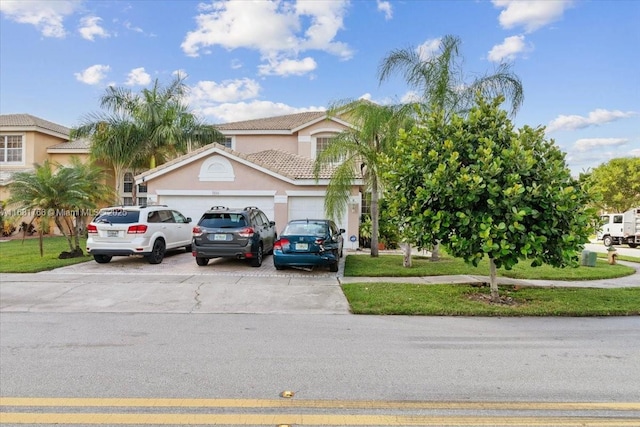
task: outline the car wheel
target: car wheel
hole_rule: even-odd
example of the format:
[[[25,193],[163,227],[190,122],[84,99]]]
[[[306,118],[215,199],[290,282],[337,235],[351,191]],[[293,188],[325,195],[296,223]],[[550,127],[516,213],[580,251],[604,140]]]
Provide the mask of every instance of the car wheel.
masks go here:
[[[112,256],[106,255],[94,255],[94,260],[98,263],[109,263],[112,258]]]
[[[636,248],[638,245],[634,243],[630,243],[627,245],[631,248]]]
[[[603,240],[604,245],[607,246],[611,246],[612,244],[612,240],[611,236],[605,236]]]
[[[186,246],[185,245],[185,249],[187,253],[188,253],[192,252],[192,246],[191,244]]]
[[[254,267],[259,267],[262,265],[263,257],[263,248],[261,243],[258,247],[257,253],[255,255],[251,260],[251,266]]]
[[[335,262],[330,264],[329,267],[329,271],[332,272],[338,272],[338,263],[337,261]]]
[[[151,254],[147,256],[147,259],[150,264],[157,264],[161,263],[164,257],[166,247],[165,243],[162,239],[158,239],[154,242]]]
[[[196,262],[198,266],[205,266],[208,264],[209,260],[208,258],[198,257],[196,257]]]

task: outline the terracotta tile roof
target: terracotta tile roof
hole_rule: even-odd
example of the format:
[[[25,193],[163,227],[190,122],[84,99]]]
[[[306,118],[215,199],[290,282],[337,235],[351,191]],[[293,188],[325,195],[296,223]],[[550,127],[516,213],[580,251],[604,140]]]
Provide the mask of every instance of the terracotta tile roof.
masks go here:
[[[259,152],[245,155],[246,159],[258,165],[284,176],[293,179],[314,179],[314,161],[305,157],[277,150],[267,150]],[[332,175],[333,168],[324,168],[319,175],[318,179],[329,179]]]
[[[91,143],[89,139],[79,139],[76,140],[65,142],[54,145],[47,148],[47,151],[66,150],[90,150]]]
[[[290,131],[311,122],[326,116],[326,111],[314,111],[273,117],[234,122],[217,125],[214,126],[221,131],[278,131]]]
[[[255,153],[246,154],[235,151],[218,144],[215,147],[232,155],[240,158],[273,172],[291,179],[315,179],[313,172],[314,161],[302,156],[277,150],[267,150]],[[168,168],[196,156],[213,148],[214,144],[205,146],[158,166],[154,169],[144,172],[136,176],[137,180]],[[329,179],[332,175],[332,168],[324,168],[319,175],[318,179]]]
[[[70,129],[64,126],[27,114],[7,114],[5,115],[0,115],[0,127],[4,127],[23,128],[31,130],[35,130],[39,128],[50,131],[69,137]]]

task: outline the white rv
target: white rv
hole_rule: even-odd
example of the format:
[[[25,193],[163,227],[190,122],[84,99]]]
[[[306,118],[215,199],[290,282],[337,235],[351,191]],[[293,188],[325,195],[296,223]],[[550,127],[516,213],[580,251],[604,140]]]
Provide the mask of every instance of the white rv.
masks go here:
[[[633,248],[640,246],[640,208],[634,208],[622,213],[608,213],[601,215],[601,226],[597,234],[597,239],[603,241],[604,245],[608,246],[626,244]]]

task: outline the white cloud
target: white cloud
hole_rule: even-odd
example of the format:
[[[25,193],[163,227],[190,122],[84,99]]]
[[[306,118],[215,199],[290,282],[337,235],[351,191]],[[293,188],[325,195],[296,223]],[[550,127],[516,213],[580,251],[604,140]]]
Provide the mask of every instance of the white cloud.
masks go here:
[[[213,81],[201,81],[191,88],[190,93],[190,103],[198,104],[221,103],[226,103],[255,98],[259,95],[261,88],[258,82],[246,78],[245,79],[227,80],[217,83]]]
[[[343,18],[346,13],[347,1],[300,1],[296,2],[284,1],[265,1],[239,2],[215,1],[209,5],[200,5],[199,9],[201,13],[196,17],[197,29],[188,32],[181,46],[187,56],[198,56],[208,48],[218,46],[231,50],[238,48],[257,50],[265,61],[275,57],[297,61],[298,53],[310,50],[326,51],[343,59],[350,59],[353,53],[346,44],[334,40],[339,30],[343,28]],[[283,71],[288,72],[286,66]]]
[[[139,67],[141,68],[136,68],[131,70],[128,75],[127,82],[126,80],[125,85],[130,86],[138,85],[141,86],[145,86],[151,83],[151,76],[147,73],[145,71],[144,67]]]
[[[110,71],[110,66],[97,64],[92,66],[79,73],[74,73],[77,80],[83,83],[91,85],[96,85],[102,82],[103,79],[106,78],[106,74]]]
[[[206,116],[212,118],[215,123],[222,123],[283,115],[311,111],[321,111],[326,109],[322,107],[297,108],[281,103],[276,103],[268,101],[260,101],[256,100],[248,103],[243,102],[237,103],[226,103],[214,106],[207,107],[200,109],[194,109],[195,112],[202,116]]]
[[[489,61],[494,62],[503,62],[505,59],[511,61],[515,59],[518,53],[524,52],[528,49],[525,44],[525,37],[521,35],[505,38],[502,44],[494,46],[489,53],[488,56]]]
[[[615,147],[627,144],[629,140],[625,138],[586,138],[584,139],[580,139],[575,142],[574,146],[577,150],[582,152],[605,147]]]
[[[103,28],[100,25],[101,18],[94,16],[88,16],[81,19],[80,24],[79,32],[83,38],[88,40],[93,41],[95,36],[106,38],[111,35]]]
[[[393,15],[393,12],[392,7],[389,1],[387,1],[377,0],[377,9],[385,14],[385,19],[388,20],[392,19]]]
[[[441,46],[441,38],[435,39],[430,39],[426,41],[422,44],[417,47],[416,50],[420,58],[425,61],[435,56],[439,50]]]
[[[258,67],[260,75],[277,75],[281,76],[296,75],[303,75],[318,68],[315,60],[309,56],[301,60],[289,59],[279,60],[275,59],[269,61],[269,64],[261,65]]]
[[[56,1],[40,0],[32,0],[28,1],[20,0],[2,0],[0,3],[0,11],[9,19],[16,22],[35,26],[45,37],[64,38],[67,34],[63,24],[64,17],[72,14],[78,9],[81,4],[81,0],[60,0]]]
[[[603,109],[597,109],[589,113],[587,117],[576,115],[560,115],[549,123],[546,129],[547,133],[550,133],[559,130],[573,130],[585,128],[591,126],[596,126],[600,125],[621,119],[633,117],[639,114],[636,112],[624,112],[617,110],[611,111]]]
[[[517,0],[493,0],[493,4],[498,8],[504,9],[499,16],[499,21],[501,26],[506,29],[510,29],[516,27],[523,27],[528,34],[552,22],[559,20],[562,16],[565,10],[571,7],[574,1],[570,0],[531,0],[527,1]]]

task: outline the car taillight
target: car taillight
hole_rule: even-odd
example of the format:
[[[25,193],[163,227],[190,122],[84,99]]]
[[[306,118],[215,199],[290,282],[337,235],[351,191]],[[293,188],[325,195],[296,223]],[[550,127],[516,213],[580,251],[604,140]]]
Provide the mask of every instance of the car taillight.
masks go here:
[[[89,224],[88,226],[87,224],[87,231],[89,234],[93,234],[97,233],[97,226],[93,224]]]
[[[147,230],[147,225],[137,224],[128,227],[127,232],[129,234],[144,234]]]
[[[197,226],[196,226],[192,228],[192,235],[195,237],[199,237],[203,235],[203,232],[201,228]]]
[[[315,239],[315,244],[320,246],[324,243],[324,239],[318,238]]]
[[[285,250],[289,249],[290,245],[290,243],[288,239],[283,239],[285,238],[277,240],[274,244],[274,250]]]
[[[246,227],[238,232],[239,236],[249,238],[253,236],[255,232],[253,228],[251,227]]]

